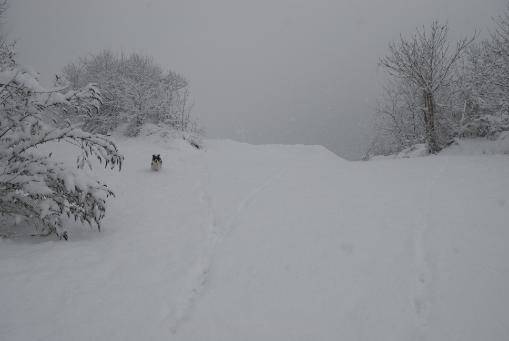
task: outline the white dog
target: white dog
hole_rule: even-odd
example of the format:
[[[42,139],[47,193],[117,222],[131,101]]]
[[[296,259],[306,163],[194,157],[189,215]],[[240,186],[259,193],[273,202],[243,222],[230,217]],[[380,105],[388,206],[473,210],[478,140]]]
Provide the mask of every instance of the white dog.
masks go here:
[[[161,155],[152,155],[151,168],[154,171],[158,171],[161,169],[162,165],[162,160],[160,156]]]

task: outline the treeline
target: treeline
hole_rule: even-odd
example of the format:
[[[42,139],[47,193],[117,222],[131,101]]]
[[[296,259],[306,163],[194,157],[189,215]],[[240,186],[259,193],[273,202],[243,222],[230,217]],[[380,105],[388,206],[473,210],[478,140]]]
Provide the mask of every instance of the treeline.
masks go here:
[[[137,136],[145,123],[161,124],[179,131],[188,132],[198,132],[197,123],[191,119],[190,89],[188,81],[181,75],[173,71],[165,71],[148,56],[134,53],[128,55],[122,54],[116,54],[111,51],[105,50],[100,53],[83,58],[77,62],[69,64],[63,68],[63,77],[71,83],[72,88],[77,89],[92,83],[96,85],[101,91],[103,98],[101,110],[94,115],[73,118],[83,122],[83,129],[92,132],[107,133],[123,127],[123,133],[128,136]]]
[[[448,25],[435,22],[428,28],[417,29],[412,36],[403,36],[397,41],[390,44],[388,54],[380,60],[380,66],[386,71],[387,79],[377,106],[375,128],[376,134],[365,157],[393,154],[418,144],[425,144],[429,153],[437,153],[460,137],[479,137],[491,139],[501,138],[509,128],[509,5],[504,14],[494,19],[494,25],[488,39],[479,40],[476,33],[451,44],[448,38],[449,29]]]

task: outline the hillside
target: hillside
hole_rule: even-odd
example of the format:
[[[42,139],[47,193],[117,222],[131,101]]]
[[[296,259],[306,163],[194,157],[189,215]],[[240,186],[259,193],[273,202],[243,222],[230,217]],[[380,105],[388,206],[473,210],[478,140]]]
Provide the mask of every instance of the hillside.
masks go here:
[[[255,146],[229,141],[207,141],[205,150],[196,150],[184,144],[139,139],[118,141],[126,160],[122,173],[100,172],[116,193],[101,233],[78,227],[71,231],[69,242],[45,239],[0,240],[0,340],[277,340],[505,340],[509,338],[509,176],[509,157],[500,155],[460,155],[452,151],[441,156],[348,163],[320,146]],[[164,164],[160,173],[149,171],[150,156],[155,153],[162,156]]]

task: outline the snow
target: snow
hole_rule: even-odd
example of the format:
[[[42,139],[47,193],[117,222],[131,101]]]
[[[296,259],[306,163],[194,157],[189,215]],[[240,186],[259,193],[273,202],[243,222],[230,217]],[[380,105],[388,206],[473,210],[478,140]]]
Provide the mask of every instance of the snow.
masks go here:
[[[398,153],[394,154],[384,155],[377,155],[370,158],[371,161],[378,160],[394,159],[403,158],[411,158],[428,156],[429,154],[427,149],[427,145],[423,143],[417,144],[407,148]]]
[[[462,139],[442,152],[443,154],[450,155],[482,155],[505,154],[509,154],[509,132],[504,132],[498,139],[494,140],[489,140],[480,138],[474,139]]]
[[[509,223],[509,157],[501,155],[482,155],[463,145],[463,152],[451,149],[438,156],[349,163],[319,146],[255,146],[229,141],[205,141],[206,148],[198,151],[182,141],[157,138],[119,139],[119,147],[126,157],[122,173],[95,168],[116,193],[100,233],[77,226],[71,230],[69,242],[44,239],[0,240],[0,340],[8,340],[434,340],[509,340]],[[150,172],[151,154],[161,154],[163,167],[160,172]]]

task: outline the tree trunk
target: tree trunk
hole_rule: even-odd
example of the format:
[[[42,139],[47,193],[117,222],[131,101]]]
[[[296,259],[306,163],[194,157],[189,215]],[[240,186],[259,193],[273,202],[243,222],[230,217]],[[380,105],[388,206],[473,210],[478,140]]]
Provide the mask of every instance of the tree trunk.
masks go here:
[[[429,153],[434,154],[440,151],[440,148],[437,140],[437,136],[435,126],[435,118],[433,94],[425,91],[424,96],[425,108],[424,112],[425,132],[426,136],[426,141],[428,148]]]

